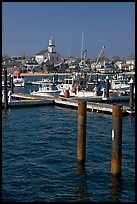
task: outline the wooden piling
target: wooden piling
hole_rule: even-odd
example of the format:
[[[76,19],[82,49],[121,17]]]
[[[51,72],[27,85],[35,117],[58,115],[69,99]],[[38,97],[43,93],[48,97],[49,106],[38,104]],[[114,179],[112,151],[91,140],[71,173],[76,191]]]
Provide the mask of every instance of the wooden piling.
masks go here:
[[[106,77],[106,96],[108,99],[109,95],[109,79],[107,75]]]
[[[8,102],[7,89],[7,69],[5,66],[4,71],[4,107],[7,111],[8,107]]]
[[[130,98],[129,103],[130,111],[133,111],[134,109],[134,95],[133,91],[134,85],[133,80],[131,77],[130,84]]]
[[[77,159],[78,163],[84,164],[85,163],[86,151],[86,109],[87,103],[86,101],[78,100],[78,130],[77,145]]]
[[[10,77],[11,79],[11,85],[10,83],[11,88],[11,92],[14,93],[14,87],[13,80],[13,76],[12,73]]]
[[[111,171],[112,175],[117,176],[121,175],[121,165],[122,161],[121,163],[122,157],[122,105],[113,105],[112,108],[112,152],[111,167]]]

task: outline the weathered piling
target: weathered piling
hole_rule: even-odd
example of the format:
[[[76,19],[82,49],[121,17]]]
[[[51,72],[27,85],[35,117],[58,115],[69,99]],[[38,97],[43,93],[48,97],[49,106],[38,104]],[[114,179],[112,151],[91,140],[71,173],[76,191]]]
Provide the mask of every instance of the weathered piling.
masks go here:
[[[110,77],[106,76],[106,96],[108,99],[109,95],[109,78]]]
[[[98,74],[95,76],[97,77],[96,80],[97,86],[99,84],[98,79]]]
[[[10,83],[11,88],[11,92],[14,93],[14,86],[13,79],[13,75],[11,73],[10,77],[10,81],[11,85]]]
[[[133,111],[134,109],[134,92],[133,94],[134,83],[132,77],[130,80],[130,98],[129,103],[130,111]]]
[[[8,101],[7,88],[7,69],[5,66],[4,71],[4,108],[7,109],[8,109]]]
[[[85,163],[86,153],[86,113],[87,103],[86,101],[78,100],[78,129],[77,144],[77,159],[78,163],[83,164]]]
[[[111,171],[112,175],[117,176],[121,175],[121,165],[122,161],[121,163],[122,157],[122,105],[113,105],[112,108],[112,152],[111,167]]]

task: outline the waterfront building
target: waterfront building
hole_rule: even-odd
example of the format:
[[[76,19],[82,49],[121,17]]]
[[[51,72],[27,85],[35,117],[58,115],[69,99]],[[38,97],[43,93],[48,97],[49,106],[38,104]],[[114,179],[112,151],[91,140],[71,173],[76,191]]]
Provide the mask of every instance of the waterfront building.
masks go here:
[[[37,72],[40,71],[40,67],[41,67],[37,62],[36,60],[30,59],[31,60],[26,60],[23,67],[26,71],[36,72],[35,71]]]

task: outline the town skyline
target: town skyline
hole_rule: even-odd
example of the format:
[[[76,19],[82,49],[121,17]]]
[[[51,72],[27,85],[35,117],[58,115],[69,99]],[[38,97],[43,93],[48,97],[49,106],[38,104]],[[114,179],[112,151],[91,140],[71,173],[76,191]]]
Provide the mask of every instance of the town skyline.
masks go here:
[[[63,57],[72,56],[80,59],[81,51],[82,32],[84,32],[83,43],[83,49],[87,49],[87,58],[97,58],[103,45],[106,47],[106,57],[111,58],[114,56],[119,56],[122,58],[127,58],[130,54],[135,52],[135,2],[59,2],[2,2],[2,55],[17,56],[24,53],[28,56],[33,56],[42,50],[47,49],[49,40],[52,36],[55,41],[55,48]]]

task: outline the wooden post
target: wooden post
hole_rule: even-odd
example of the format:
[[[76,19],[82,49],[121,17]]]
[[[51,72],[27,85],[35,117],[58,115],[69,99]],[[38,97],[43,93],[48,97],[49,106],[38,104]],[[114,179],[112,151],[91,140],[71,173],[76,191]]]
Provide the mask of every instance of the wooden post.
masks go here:
[[[109,78],[110,77],[106,76],[106,96],[108,99],[109,95]]]
[[[78,131],[77,146],[77,157],[78,163],[84,164],[83,163],[85,162],[86,148],[86,107],[87,103],[86,101],[78,100]]]
[[[7,69],[5,66],[4,71],[4,107],[7,111],[8,107],[8,102],[7,89]]]
[[[98,79],[98,74],[96,75],[97,79],[96,78],[97,86],[99,84]]]
[[[122,105],[113,105],[112,108],[112,154],[111,167],[111,171],[112,175],[118,176],[121,175],[121,166],[122,150]]]
[[[129,103],[130,111],[133,111],[134,109],[134,92],[133,94],[134,83],[132,77],[130,80],[130,98]]]
[[[13,75],[11,74],[10,78],[11,76],[11,85],[10,83],[11,88],[11,92],[14,93],[14,88],[13,79]]]

